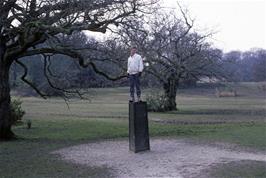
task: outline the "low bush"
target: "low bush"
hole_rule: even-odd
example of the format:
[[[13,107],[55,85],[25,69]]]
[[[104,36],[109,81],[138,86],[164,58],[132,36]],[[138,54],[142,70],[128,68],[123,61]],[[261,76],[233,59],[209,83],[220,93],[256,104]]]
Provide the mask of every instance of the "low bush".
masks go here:
[[[148,111],[159,112],[164,112],[166,111],[167,101],[166,96],[164,94],[157,91],[154,91],[146,95],[146,99],[147,103]]]
[[[17,125],[22,123],[22,119],[25,113],[25,112],[22,108],[21,106],[22,102],[21,100],[17,99],[12,99],[11,102],[11,113],[12,125]]]

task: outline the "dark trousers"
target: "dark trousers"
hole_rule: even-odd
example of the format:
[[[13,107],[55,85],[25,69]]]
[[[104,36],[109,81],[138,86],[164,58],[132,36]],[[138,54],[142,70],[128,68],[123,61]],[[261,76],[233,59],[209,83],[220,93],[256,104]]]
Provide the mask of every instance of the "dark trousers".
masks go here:
[[[140,77],[139,73],[135,74],[131,74],[129,75],[130,89],[130,96],[133,97],[134,97],[135,88],[136,88],[136,92],[138,97],[142,96],[141,95],[140,84]]]

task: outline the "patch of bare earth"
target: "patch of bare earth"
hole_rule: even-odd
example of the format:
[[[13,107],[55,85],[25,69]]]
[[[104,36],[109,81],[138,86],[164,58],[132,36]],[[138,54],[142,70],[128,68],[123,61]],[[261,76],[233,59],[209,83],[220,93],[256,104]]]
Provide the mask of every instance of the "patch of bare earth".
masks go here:
[[[137,153],[129,152],[128,140],[112,141],[106,141],[95,143],[84,144],[66,148],[53,152],[53,154],[59,154],[62,159],[73,163],[91,166],[104,166],[112,169],[115,176],[120,178],[135,177],[165,177],[186,178],[197,177],[197,175],[202,175],[202,172],[214,164],[221,163],[225,163],[233,161],[245,160],[262,161],[266,161],[266,155],[262,153],[253,153],[241,151],[234,151],[227,149],[206,145],[193,144],[192,142],[184,139],[179,139],[168,138],[164,139],[151,139],[151,151]]]

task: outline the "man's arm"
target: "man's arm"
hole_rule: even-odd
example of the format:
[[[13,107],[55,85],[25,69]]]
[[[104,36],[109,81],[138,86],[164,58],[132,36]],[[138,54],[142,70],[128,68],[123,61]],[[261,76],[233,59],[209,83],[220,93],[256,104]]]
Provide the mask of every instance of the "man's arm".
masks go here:
[[[139,72],[142,72],[144,68],[143,61],[142,57],[140,55],[139,66]]]
[[[139,64],[139,73],[140,77],[144,68],[143,61],[142,57],[140,55]]]
[[[128,57],[127,66],[127,73],[129,76],[129,59]]]

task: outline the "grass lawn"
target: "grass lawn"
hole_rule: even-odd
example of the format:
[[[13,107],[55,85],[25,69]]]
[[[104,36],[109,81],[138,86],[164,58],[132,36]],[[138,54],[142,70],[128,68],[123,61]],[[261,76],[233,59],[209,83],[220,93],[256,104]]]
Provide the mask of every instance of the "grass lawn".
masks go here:
[[[14,141],[0,143],[0,177],[12,178],[17,177],[23,178],[34,177],[111,177],[111,170],[101,167],[85,167],[61,161],[49,153],[60,148],[107,139],[126,139],[128,135],[128,125],[127,118],[128,114],[127,95],[127,88],[120,88],[118,89],[98,89],[90,101],[83,101],[76,99],[71,100],[69,104],[70,110],[62,100],[56,98],[47,100],[32,97],[22,98],[23,106],[27,113],[24,119],[28,119],[32,120],[32,129],[28,130],[25,125],[14,127],[14,132],[21,138]],[[200,142],[204,143],[223,142],[235,144],[241,148],[247,148],[256,151],[266,151],[265,97],[260,97],[264,95],[247,95],[251,91],[246,88],[242,91],[248,91],[243,96],[234,98],[217,98],[210,94],[210,91],[198,92],[181,90],[178,95],[177,100],[179,111],[164,113],[149,113],[150,125],[150,135],[153,137],[169,136],[174,137],[195,139]],[[233,162],[225,165],[217,165],[209,174],[215,177],[244,177],[235,175],[252,175],[249,177],[260,175],[265,175],[263,163],[252,163],[248,162],[242,163]],[[244,169],[250,165],[258,165],[248,169]],[[238,167],[235,172],[231,170],[235,167]],[[216,123],[219,120],[220,124]]]
[[[0,161],[1,165],[0,170],[0,177],[73,177],[77,174],[81,177],[110,177],[110,171],[106,168],[92,167],[90,168],[63,162],[52,156],[49,153],[60,148],[104,139],[119,138],[127,137],[127,121],[118,121],[94,119],[80,119],[70,119],[46,120],[42,119],[33,121],[33,129],[27,130],[23,126],[15,128],[15,132],[23,137],[16,141],[1,143]],[[265,135],[265,124],[235,124],[203,125],[177,125],[150,123],[150,130],[151,136],[164,136],[187,137],[198,139],[208,140],[208,142],[217,141],[227,141],[241,145],[265,151],[266,145],[265,137],[257,135]]]
[[[229,163],[223,164],[218,164],[210,168],[208,174],[209,177],[224,178],[265,178],[266,176],[266,162],[254,161],[242,160],[244,161],[233,161]]]

